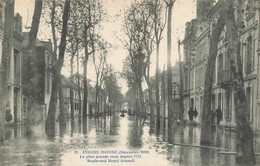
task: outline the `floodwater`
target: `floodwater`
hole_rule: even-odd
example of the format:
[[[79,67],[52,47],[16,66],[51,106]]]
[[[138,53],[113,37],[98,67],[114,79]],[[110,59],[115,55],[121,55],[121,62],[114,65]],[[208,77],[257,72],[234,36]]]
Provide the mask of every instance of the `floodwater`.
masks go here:
[[[200,137],[200,126],[186,125],[181,125],[175,124],[172,128],[168,129],[167,124],[167,120],[163,119],[160,120],[160,128],[155,128],[155,123],[150,123],[149,119],[144,121],[128,115],[124,117],[119,116],[118,114],[97,119],[89,117],[87,121],[87,132],[83,135],[83,125],[77,123],[77,118],[73,129],[68,121],[65,133],[60,137],[59,124],[56,124],[56,136],[52,140],[46,137],[43,123],[29,127],[22,125],[15,127],[8,127],[6,131],[6,141],[0,144],[0,166],[23,165],[30,165],[34,166],[49,165],[51,166],[60,165],[68,166],[73,165],[90,165],[98,166],[102,165],[121,166],[137,165],[154,166],[166,166],[183,165],[188,166],[207,165],[236,165],[235,156],[228,154],[221,154],[225,152],[235,151],[235,132],[226,131],[223,129],[214,128],[212,132],[212,148],[199,147]],[[254,141],[255,151],[259,153],[259,136]],[[256,163],[260,164],[259,156]]]

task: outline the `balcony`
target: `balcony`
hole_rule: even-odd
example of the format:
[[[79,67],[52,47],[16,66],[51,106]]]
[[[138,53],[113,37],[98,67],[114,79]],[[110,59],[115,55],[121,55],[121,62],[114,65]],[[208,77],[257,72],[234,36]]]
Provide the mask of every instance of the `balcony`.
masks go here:
[[[226,89],[228,89],[232,83],[232,74],[230,69],[227,70],[219,71],[218,74],[217,84],[221,86],[221,88]]]

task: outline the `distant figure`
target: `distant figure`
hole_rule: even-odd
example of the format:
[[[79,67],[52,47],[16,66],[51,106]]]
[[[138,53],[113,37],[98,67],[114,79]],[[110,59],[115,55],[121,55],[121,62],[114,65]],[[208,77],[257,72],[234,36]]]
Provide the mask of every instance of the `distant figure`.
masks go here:
[[[211,119],[211,123],[214,123],[215,115],[214,111],[212,109],[210,113]]]
[[[195,118],[196,119],[198,115],[198,112],[195,107],[195,111],[194,109],[193,114]]]
[[[220,121],[221,121],[222,117],[222,112],[220,108],[220,106],[219,106],[216,111],[217,118],[217,122],[218,126]]]
[[[188,112],[190,122],[191,121],[193,121],[193,110],[191,106]]]

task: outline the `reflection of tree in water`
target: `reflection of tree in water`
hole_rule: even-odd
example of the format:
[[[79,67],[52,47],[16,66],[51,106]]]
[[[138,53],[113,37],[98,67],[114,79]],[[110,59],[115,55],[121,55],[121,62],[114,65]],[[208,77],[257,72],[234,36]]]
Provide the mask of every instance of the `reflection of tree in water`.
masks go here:
[[[47,159],[46,160],[48,164],[46,165],[60,165],[61,163],[61,159],[60,161],[61,156],[60,151],[61,153],[61,150],[58,145],[53,146],[53,144],[49,144],[46,148],[46,154],[44,155],[48,155],[46,157]]]
[[[110,117],[110,135],[118,135],[119,121],[119,116],[117,115],[113,115],[111,116]]]
[[[166,119],[163,118],[161,121],[162,123],[162,128],[161,126],[162,130],[162,137],[163,141],[166,141],[167,135],[167,130],[165,126],[166,126]]]
[[[128,129],[128,146],[131,147],[142,147],[143,143],[142,141],[143,129],[144,124],[145,120],[142,118],[135,118],[132,124],[131,122],[130,125]]]
[[[149,128],[150,126],[149,131],[150,136],[151,135],[154,134],[157,129],[157,128],[153,119],[154,118],[150,118],[150,123]]]

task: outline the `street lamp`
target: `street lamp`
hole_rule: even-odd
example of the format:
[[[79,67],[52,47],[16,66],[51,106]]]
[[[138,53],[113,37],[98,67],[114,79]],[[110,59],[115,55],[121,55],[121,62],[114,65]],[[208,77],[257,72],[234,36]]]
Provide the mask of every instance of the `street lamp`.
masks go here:
[[[176,115],[175,102],[175,95],[176,97],[177,87],[176,82],[174,82],[173,85],[173,97],[174,101],[173,99],[174,108],[173,106],[174,110],[174,120],[176,120]]]

